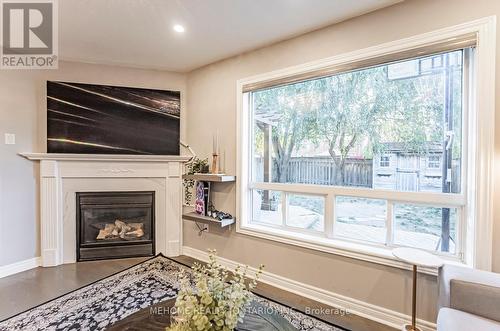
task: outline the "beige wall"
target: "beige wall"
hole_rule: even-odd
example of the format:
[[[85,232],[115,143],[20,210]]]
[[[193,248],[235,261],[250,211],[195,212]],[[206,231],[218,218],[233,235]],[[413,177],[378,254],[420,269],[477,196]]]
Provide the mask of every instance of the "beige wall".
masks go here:
[[[45,85],[47,80],[56,80],[77,82],[177,90],[181,90],[181,97],[185,99],[186,75],[152,70],[145,70],[67,62],[60,62],[58,70],[0,70],[0,266],[39,256],[38,173],[38,165],[17,155],[20,152],[46,152],[46,116]],[[16,145],[4,145],[4,133],[16,133]],[[186,113],[182,110],[182,116]]]
[[[408,0],[403,3],[280,43],[235,57],[195,70],[188,75],[188,87],[187,139],[200,156],[209,156],[211,136],[216,130],[223,131],[221,144],[227,152],[226,162],[227,172],[234,175],[236,168],[236,81],[240,78],[347,52],[457,24],[487,16],[500,14],[500,0]],[[219,232],[214,229],[200,237],[192,223],[185,223],[184,244],[199,249],[216,248],[221,256],[254,266],[263,263],[270,272],[389,309],[409,314],[410,273],[402,270],[296,247],[238,234],[234,232]],[[436,277],[423,276],[419,288],[419,317],[435,322],[437,288]],[[230,185],[222,185],[215,198],[217,208],[235,213],[235,188]],[[494,269],[500,272],[500,241],[495,239],[494,256]],[[495,238],[500,238],[500,208],[495,219]],[[500,156],[500,131],[496,136],[496,154]],[[500,64],[497,64],[497,79],[500,71]],[[496,120],[499,129],[500,113]]]

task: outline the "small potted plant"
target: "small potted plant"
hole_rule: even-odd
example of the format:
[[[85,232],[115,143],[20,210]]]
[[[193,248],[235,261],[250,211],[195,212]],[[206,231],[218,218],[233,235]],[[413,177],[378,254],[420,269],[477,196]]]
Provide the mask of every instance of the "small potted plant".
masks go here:
[[[206,265],[194,264],[191,278],[186,272],[181,278],[181,285],[175,305],[176,315],[172,324],[166,331],[212,331],[216,330],[227,331],[234,330],[238,322],[242,321],[247,307],[252,299],[251,291],[256,285],[263,268],[262,264],[254,278],[247,278],[247,267],[243,268],[239,266],[230,275],[229,271],[218,263],[216,257],[216,253],[213,249],[209,255],[209,261]]]

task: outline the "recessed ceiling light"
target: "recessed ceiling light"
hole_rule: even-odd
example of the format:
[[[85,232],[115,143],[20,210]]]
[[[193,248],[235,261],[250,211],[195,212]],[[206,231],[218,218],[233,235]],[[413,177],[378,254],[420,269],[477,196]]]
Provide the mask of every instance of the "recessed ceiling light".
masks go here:
[[[184,26],[177,24],[173,26],[174,31],[181,33],[186,31],[185,30]]]

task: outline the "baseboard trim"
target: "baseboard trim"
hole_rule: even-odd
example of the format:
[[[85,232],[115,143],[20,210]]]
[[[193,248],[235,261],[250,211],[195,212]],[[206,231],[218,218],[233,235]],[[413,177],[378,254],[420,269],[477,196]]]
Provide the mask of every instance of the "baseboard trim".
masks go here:
[[[41,257],[37,257],[33,258],[17,262],[8,265],[2,266],[0,266],[0,278],[6,277],[11,275],[31,269],[41,266]]]
[[[388,309],[335,293],[274,274],[264,271],[261,277],[261,281],[267,284],[302,296],[333,307],[343,308],[356,315],[387,325],[394,328],[399,329],[411,320],[410,316]],[[183,254],[202,261],[208,261],[208,253],[191,247],[183,246]],[[417,322],[421,331],[436,331],[436,324],[425,320],[418,320]],[[218,261],[227,268],[234,269],[239,263],[219,256]],[[250,273],[258,271],[253,267],[249,267]]]

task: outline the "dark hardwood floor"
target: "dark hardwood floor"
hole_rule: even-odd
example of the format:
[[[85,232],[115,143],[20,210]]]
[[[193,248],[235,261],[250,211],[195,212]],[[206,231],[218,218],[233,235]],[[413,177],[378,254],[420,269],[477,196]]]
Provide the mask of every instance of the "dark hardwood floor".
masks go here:
[[[108,276],[141,262],[148,258],[133,258],[102,261],[82,262],[47,268],[37,268],[0,279],[0,320],[2,320],[52,299]],[[306,311],[307,307],[310,313],[316,317],[352,331],[395,331],[395,329],[353,314],[327,313],[320,312],[336,312],[331,307],[283,290],[264,284],[260,283],[255,292],[261,295],[301,311]],[[190,265],[196,260],[186,256],[175,257],[178,262]]]
[[[148,258],[133,258],[131,259],[121,259],[102,261],[81,262],[73,264],[67,264],[55,267],[44,268],[40,267],[6,277],[0,279],[0,321],[20,312],[24,311],[40,304],[103,278],[111,275],[143,261]]]

